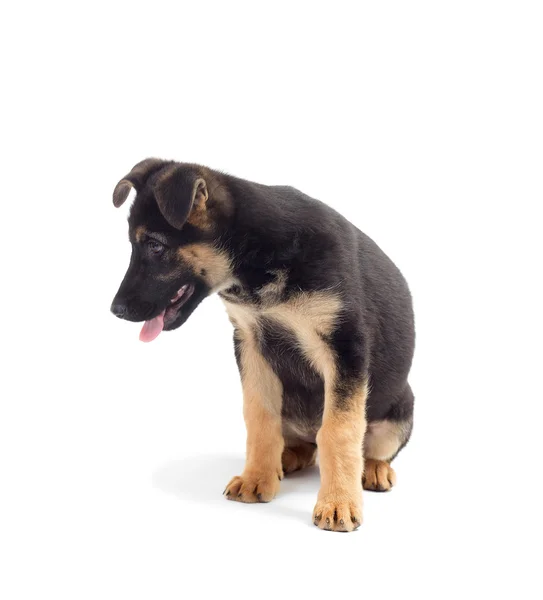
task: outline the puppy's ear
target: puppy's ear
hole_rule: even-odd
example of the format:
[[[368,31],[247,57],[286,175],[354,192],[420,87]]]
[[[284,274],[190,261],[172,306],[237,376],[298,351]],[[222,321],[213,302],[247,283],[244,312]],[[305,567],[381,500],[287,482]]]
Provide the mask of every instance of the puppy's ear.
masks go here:
[[[192,210],[205,213],[208,196],[207,184],[201,173],[193,167],[184,165],[174,165],[159,176],[154,186],[155,195],[158,206],[163,216],[173,228],[182,229]]]
[[[113,203],[116,208],[120,207],[126,200],[131,190],[135,186],[127,179],[121,179],[116,186],[113,193]]]
[[[139,190],[144,185],[146,180],[151,174],[159,169],[166,164],[165,161],[154,158],[150,158],[142,161],[135,165],[129,173],[124,178],[119,181],[114,190],[113,195],[113,203],[115,207],[120,207],[126,200],[132,188]]]

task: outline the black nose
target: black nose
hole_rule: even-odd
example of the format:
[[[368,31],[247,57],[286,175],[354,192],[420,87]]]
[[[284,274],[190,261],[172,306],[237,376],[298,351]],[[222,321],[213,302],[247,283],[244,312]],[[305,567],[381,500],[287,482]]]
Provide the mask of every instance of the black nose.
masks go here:
[[[126,305],[119,303],[114,302],[111,307],[111,312],[116,316],[120,318],[124,318],[126,314],[127,310],[127,309]]]

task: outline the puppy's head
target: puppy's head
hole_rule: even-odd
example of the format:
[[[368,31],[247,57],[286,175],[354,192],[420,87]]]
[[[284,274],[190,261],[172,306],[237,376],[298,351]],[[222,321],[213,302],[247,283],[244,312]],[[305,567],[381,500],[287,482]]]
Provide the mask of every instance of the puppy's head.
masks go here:
[[[145,321],[140,336],[141,341],[152,341],[164,330],[171,330],[181,326],[205,297],[228,283],[231,277],[229,257],[216,245],[221,223],[229,213],[229,198],[217,175],[202,167],[153,159],[148,159],[134,166],[131,172],[118,183],[113,194],[113,203],[117,208],[124,203],[131,189],[135,188],[137,194],[130,211],[129,220],[129,235],[132,251],[129,267],[110,308],[116,316],[131,321]]]

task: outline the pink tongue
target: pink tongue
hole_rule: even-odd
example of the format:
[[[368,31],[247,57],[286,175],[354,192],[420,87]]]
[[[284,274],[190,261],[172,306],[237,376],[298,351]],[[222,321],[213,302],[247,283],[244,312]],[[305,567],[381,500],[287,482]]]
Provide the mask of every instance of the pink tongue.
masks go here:
[[[165,310],[160,314],[154,318],[145,322],[139,336],[140,341],[145,342],[150,342],[157,338],[163,329],[164,325],[164,320]]]

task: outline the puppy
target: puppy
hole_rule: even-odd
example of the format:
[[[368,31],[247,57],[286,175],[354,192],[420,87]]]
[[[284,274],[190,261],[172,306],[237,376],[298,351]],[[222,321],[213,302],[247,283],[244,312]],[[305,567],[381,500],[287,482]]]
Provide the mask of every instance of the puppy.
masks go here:
[[[139,339],[149,343],[163,331],[174,330],[183,324],[205,297],[217,292],[222,299],[234,329],[234,348],[242,383],[247,439],[246,465],[242,474],[229,481],[224,493],[228,499],[247,503],[272,501],[284,475],[314,464],[318,448],[321,485],[312,520],[321,530],[352,531],[362,523],[362,490],[389,491],[396,481],[391,462],[408,441],[412,430],[414,397],[407,380],[414,349],[414,324],[411,295],[402,274],[376,244],[333,209],[291,187],[257,184],[193,164],[171,162],[152,158],[139,163],[114,187],[113,204],[120,207],[133,187],[137,193],[130,211],[129,230],[132,252],[129,267],[110,309],[119,318],[144,323]]]

